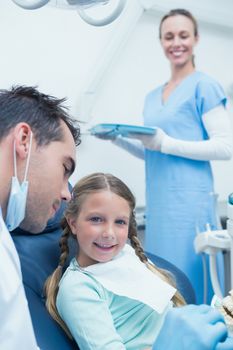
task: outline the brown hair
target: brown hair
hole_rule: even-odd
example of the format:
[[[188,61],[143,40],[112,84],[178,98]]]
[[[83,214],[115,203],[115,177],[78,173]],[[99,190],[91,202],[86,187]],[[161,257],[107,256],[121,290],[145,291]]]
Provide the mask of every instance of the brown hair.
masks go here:
[[[47,145],[54,141],[59,141],[63,140],[62,121],[66,124],[72,135],[76,145],[80,145],[80,129],[77,121],[70,116],[67,107],[63,106],[64,99],[60,99],[39,92],[37,88],[29,86],[14,86],[8,90],[0,90],[0,142],[8,135],[11,129],[21,122],[24,122],[29,124],[32,130],[38,146],[42,146]]]
[[[58,266],[51,276],[47,280],[45,286],[45,292],[47,297],[46,306],[50,314],[54,318],[70,337],[72,337],[64,322],[59,315],[56,305],[56,299],[58,291],[58,287],[62,274],[62,269],[65,263],[69,253],[68,240],[72,233],[65,217],[78,217],[83,203],[88,195],[101,191],[108,190],[126,200],[129,205],[131,213],[129,225],[129,231],[128,235],[131,245],[134,249],[136,254],[143,263],[145,263],[148,268],[168,283],[174,286],[175,283],[168,272],[158,268],[150,262],[148,260],[137,236],[137,226],[135,216],[135,197],[126,185],[118,178],[110,174],[98,173],[94,173],[83,178],[74,186],[72,193],[72,198],[68,205],[62,222],[63,234],[60,240],[61,253]],[[180,293],[177,291],[172,300],[176,306],[180,306],[186,304]]]

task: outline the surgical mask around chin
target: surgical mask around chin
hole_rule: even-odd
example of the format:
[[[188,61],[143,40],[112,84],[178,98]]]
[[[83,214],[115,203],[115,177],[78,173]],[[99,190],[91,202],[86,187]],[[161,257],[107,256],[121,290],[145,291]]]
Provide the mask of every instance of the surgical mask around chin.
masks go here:
[[[28,181],[26,180],[28,171],[30,157],[31,151],[32,137],[33,135],[31,131],[29,149],[26,165],[25,173],[23,182],[20,184],[17,176],[16,153],[15,146],[14,142],[14,175],[12,178],[11,189],[8,202],[6,218],[5,222],[7,227],[9,231],[13,231],[14,229],[18,227],[25,217],[26,206],[28,190]]]

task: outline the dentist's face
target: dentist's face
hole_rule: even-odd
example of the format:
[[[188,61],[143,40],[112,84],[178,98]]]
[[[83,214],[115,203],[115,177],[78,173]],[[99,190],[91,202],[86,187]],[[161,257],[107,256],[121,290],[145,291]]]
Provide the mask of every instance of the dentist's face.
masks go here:
[[[163,48],[165,55],[168,59],[173,67],[182,67],[188,63],[192,63],[192,58],[194,47],[197,43],[198,39],[194,32],[194,25],[191,19],[183,15],[176,15],[166,18],[162,24],[161,29],[161,44]]]
[[[62,121],[63,141],[54,141],[47,145],[39,147],[37,147],[35,139],[32,146],[31,156],[28,175],[29,187],[26,210],[26,216],[19,227],[32,233],[41,232],[45,227],[49,219],[53,217],[60,206],[62,200],[70,201],[70,193],[68,187],[68,180],[74,169],[75,165],[75,144],[72,136],[67,126]]]
[[[87,195],[86,198],[82,204],[80,212],[77,218],[68,218],[69,225],[78,242],[79,248],[77,259],[80,266],[85,267],[100,262],[107,262],[117,255],[122,249],[127,241],[128,235],[130,215],[130,208],[128,202],[121,197],[111,192],[106,190]]]

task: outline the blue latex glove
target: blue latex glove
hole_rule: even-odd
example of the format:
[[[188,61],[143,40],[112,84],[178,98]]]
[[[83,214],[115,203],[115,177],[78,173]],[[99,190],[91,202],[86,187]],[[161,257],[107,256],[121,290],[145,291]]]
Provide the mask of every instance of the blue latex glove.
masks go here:
[[[219,343],[216,347],[216,350],[233,350],[233,339],[232,337],[228,337],[223,343]]]
[[[115,133],[114,129],[113,131],[100,133],[93,134],[93,136],[94,136],[99,139],[106,140],[111,140],[111,141],[116,139],[118,135],[116,131]]]
[[[153,346],[153,350],[216,350],[232,350],[233,348],[231,347],[223,347],[225,343],[220,344],[216,347],[219,342],[223,342],[227,339],[227,329],[222,315],[218,311],[207,305],[188,305],[180,308],[174,308],[168,312],[161,330]],[[228,344],[232,344],[229,341]],[[225,346],[228,346],[226,342]]]

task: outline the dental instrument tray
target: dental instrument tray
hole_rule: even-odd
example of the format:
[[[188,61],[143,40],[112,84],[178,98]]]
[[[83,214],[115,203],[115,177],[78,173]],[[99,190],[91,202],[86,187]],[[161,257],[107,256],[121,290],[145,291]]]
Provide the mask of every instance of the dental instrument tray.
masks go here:
[[[134,134],[154,135],[156,132],[156,127],[139,126],[135,125],[119,124],[101,123],[103,124],[98,124],[94,126],[89,130],[91,134],[91,135],[102,136],[106,135],[116,136],[120,135],[125,137],[129,137]]]

